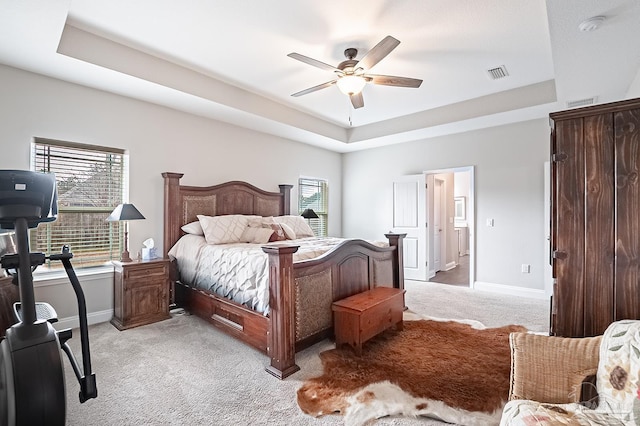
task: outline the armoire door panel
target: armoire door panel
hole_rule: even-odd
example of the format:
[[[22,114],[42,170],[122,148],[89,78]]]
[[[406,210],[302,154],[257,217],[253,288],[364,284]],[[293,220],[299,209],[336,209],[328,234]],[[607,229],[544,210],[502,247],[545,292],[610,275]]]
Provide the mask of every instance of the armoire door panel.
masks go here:
[[[553,252],[553,275],[555,279],[552,301],[551,330],[556,336],[577,337],[601,334],[612,321],[624,319],[640,319],[640,98],[551,113],[552,139],[551,241]]]
[[[640,318],[640,277],[639,269],[640,255],[640,185],[639,181],[640,163],[640,108],[615,113],[614,123],[615,129],[617,210],[616,209],[617,236],[615,274],[616,278],[615,289],[615,319],[633,319]]]
[[[556,236],[555,249],[565,254],[554,259],[554,268],[557,274],[557,292],[553,301],[563,308],[557,310],[555,333],[564,336],[578,336],[583,334],[584,302],[584,213],[584,162],[583,119],[563,120],[556,124],[556,154],[562,154],[562,160],[554,162],[556,175],[555,184],[561,186],[561,190],[556,191],[555,223],[559,231]]]
[[[585,117],[584,121],[585,171],[585,219],[584,310],[584,336],[601,335],[614,318],[614,264],[615,230],[614,216],[615,206],[614,158],[613,115],[609,113]]]

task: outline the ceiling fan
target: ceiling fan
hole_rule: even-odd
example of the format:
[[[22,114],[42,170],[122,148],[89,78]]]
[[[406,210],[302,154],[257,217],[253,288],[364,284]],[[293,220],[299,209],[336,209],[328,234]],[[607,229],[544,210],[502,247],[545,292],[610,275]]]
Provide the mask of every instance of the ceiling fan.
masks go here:
[[[353,107],[357,109],[364,106],[362,91],[366,83],[391,86],[417,88],[421,85],[422,80],[412,78],[370,74],[366,73],[399,45],[400,41],[391,36],[387,36],[375,46],[359,61],[355,59],[358,52],[356,48],[347,48],[344,52],[346,59],[335,67],[325,63],[297,53],[291,53],[286,56],[319,68],[331,71],[338,77],[335,79],[290,95],[297,97],[320,90],[333,85],[337,85],[341,92],[349,96]]]

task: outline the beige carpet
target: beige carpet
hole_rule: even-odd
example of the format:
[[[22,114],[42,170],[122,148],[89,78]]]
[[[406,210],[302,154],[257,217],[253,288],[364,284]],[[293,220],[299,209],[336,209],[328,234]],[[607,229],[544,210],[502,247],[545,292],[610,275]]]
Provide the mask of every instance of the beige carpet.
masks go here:
[[[90,327],[90,337],[93,367],[97,376],[98,398],[81,405],[77,400],[78,385],[71,369],[66,361],[68,412],[68,425],[341,425],[341,416],[328,416],[316,419],[302,413],[296,403],[296,392],[304,380],[321,374],[321,364],[317,353],[334,347],[330,341],[324,341],[298,354],[297,361],[302,370],[281,382],[263,371],[269,360],[265,355],[223,334],[194,316],[179,315],[158,323],[120,332],[107,322]],[[503,297],[462,288],[421,282],[407,282],[406,304],[417,314],[448,318],[470,318],[491,326],[521,324],[536,332],[548,329],[548,302],[514,297]],[[443,425],[436,421],[425,419],[387,418],[378,421],[375,425]],[[76,332],[71,342],[75,353],[79,354],[79,336]]]

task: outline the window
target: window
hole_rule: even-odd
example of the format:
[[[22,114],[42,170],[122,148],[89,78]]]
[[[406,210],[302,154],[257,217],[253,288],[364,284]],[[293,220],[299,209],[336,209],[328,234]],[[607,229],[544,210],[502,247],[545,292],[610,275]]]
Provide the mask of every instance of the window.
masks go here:
[[[319,217],[318,219],[307,219],[316,236],[327,236],[328,224],[328,184],[326,180],[310,178],[299,178],[299,215],[305,210],[309,208],[314,210]]]
[[[32,155],[32,170],[40,172],[51,172],[56,174],[58,197],[58,217],[56,221],[38,226],[30,235],[31,251],[49,254],[58,253],[64,244],[68,244],[74,256],[72,261],[75,267],[83,267],[100,265],[112,259],[118,259],[122,248],[123,232],[120,222],[106,222],[106,218],[117,205],[123,202],[125,192],[126,158],[123,150],[84,145],[37,138],[33,144]],[[60,262],[54,262],[49,266],[60,267]]]

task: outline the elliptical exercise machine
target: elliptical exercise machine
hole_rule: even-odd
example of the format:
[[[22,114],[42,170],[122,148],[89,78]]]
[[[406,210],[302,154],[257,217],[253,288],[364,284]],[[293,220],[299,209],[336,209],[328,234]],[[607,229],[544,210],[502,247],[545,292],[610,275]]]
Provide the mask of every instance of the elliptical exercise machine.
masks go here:
[[[84,294],[70,261],[73,256],[66,244],[60,253],[47,256],[42,253],[29,252],[28,229],[37,227],[39,223],[55,221],[57,217],[57,195],[55,175],[17,170],[0,170],[0,229],[15,229],[18,253],[4,255],[0,260],[1,266],[13,276],[14,283],[19,285],[20,301],[14,305],[14,314],[18,322],[6,330],[6,336],[0,344],[0,425],[64,425],[66,420],[66,400],[64,372],[60,349],[66,353],[80,385],[79,399],[81,403],[97,396],[96,378],[91,369],[86,308]],[[57,321],[55,310],[48,304],[35,302],[32,271],[47,260],[61,261],[76,295],[78,307],[83,367],[82,372],[67,342],[72,336],[71,328],[56,332],[51,323]]]

